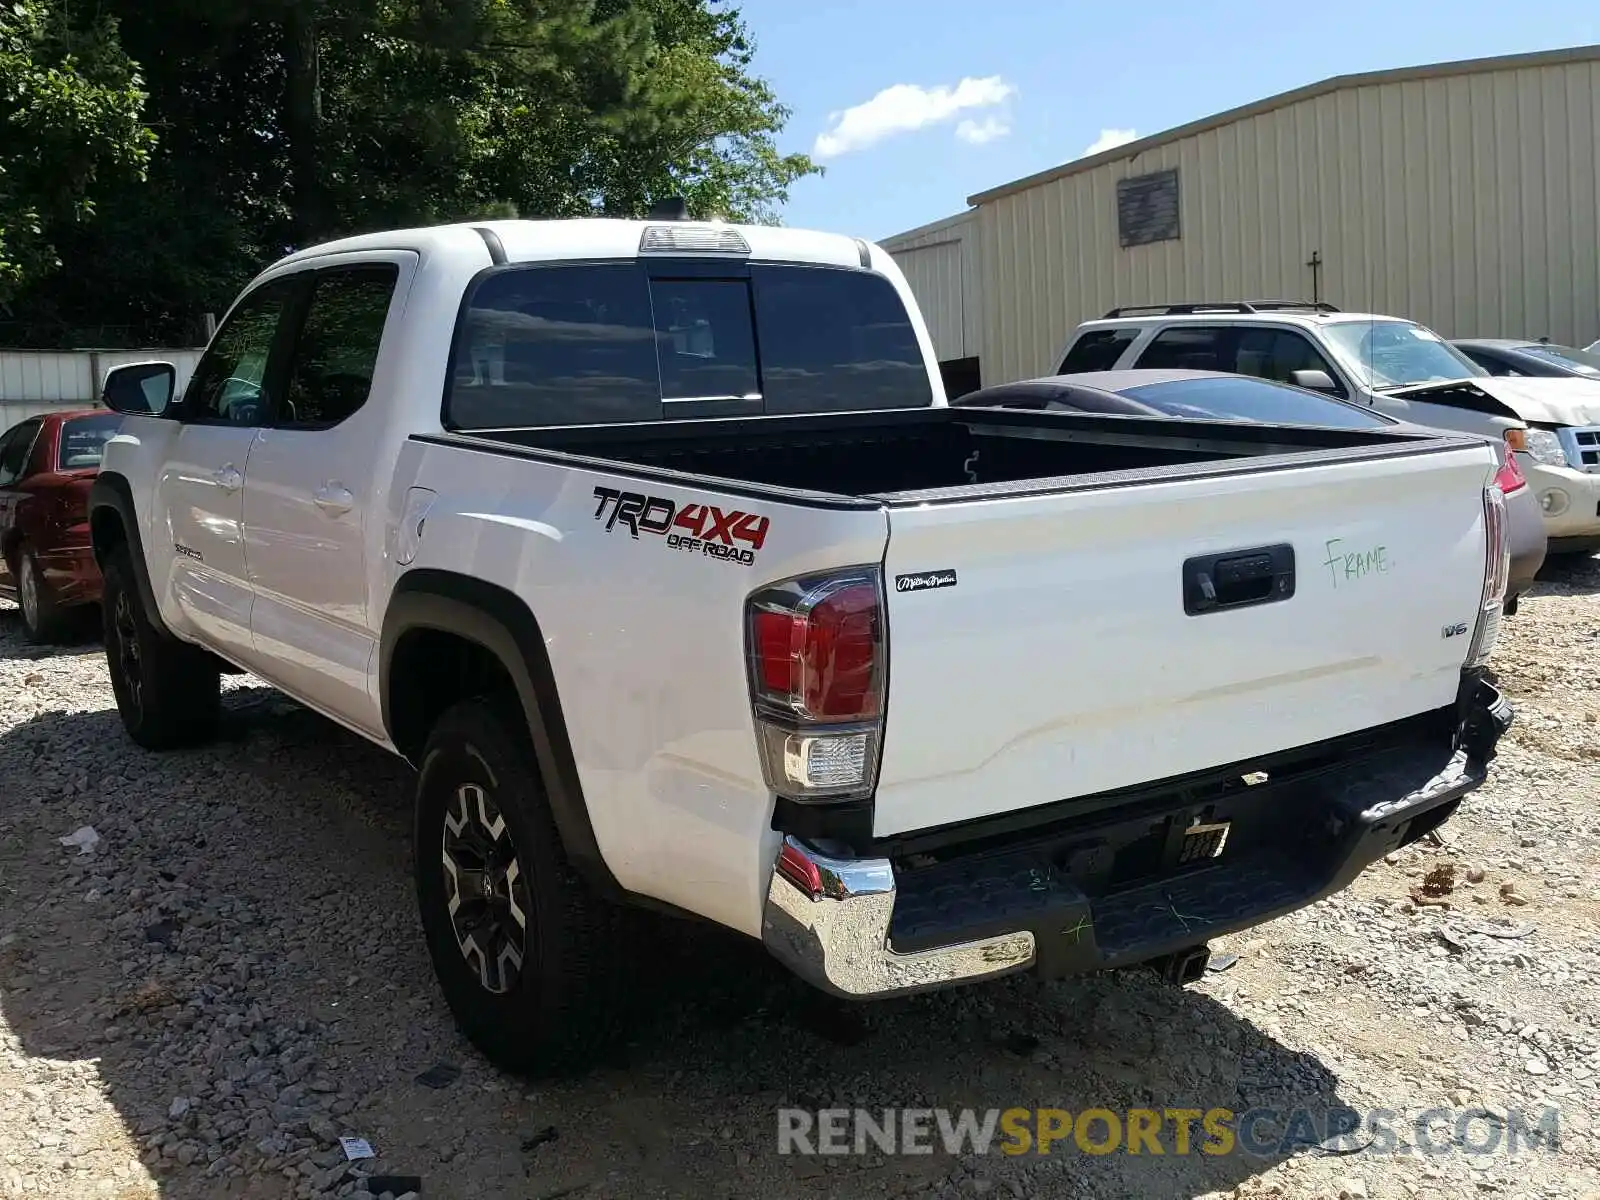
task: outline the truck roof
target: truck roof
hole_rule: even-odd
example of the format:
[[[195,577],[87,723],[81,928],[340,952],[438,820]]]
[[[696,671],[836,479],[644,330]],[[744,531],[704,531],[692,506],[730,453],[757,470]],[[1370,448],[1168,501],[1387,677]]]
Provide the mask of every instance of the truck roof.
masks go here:
[[[638,256],[647,231],[656,230],[664,251],[673,238],[681,244],[670,252],[683,255],[737,255],[742,258],[849,267],[880,266],[869,243],[845,235],[771,226],[736,225],[710,221],[585,218],[538,220],[502,220],[448,224],[374,233],[336,240],[299,250],[271,265],[277,267],[338,253],[409,249],[423,254],[483,256],[485,245],[496,240],[508,263],[561,259],[632,258]]]

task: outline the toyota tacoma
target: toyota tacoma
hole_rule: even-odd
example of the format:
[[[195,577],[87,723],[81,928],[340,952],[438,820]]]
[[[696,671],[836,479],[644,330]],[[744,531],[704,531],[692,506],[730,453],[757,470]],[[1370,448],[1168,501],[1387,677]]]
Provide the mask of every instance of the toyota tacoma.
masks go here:
[[[89,498],[93,544],[104,578],[106,660],[130,738],[152,751],[203,740],[218,724],[220,674],[248,672],[416,766],[414,868],[421,924],[443,991],[465,1033],[497,1064],[531,1070],[582,1054],[606,1036],[633,957],[614,931],[624,904],[695,916],[747,935],[820,989],[864,999],[1036,970],[1049,976],[1151,962],[1181,981],[1200,969],[1208,940],[1307,905],[1440,824],[1481,782],[1511,712],[1483,671],[1498,630],[1508,562],[1495,452],[1484,440],[1441,433],[947,406],[925,324],[889,255],[849,236],[666,218],[648,220],[500,221],[366,235],[292,253],[247,285],[180,396],[166,363],[118,367],[106,397],[125,416]]]

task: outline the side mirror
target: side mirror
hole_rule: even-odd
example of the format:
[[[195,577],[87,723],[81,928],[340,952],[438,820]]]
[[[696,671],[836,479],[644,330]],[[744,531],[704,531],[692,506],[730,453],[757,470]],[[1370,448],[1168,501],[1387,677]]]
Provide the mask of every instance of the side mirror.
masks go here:
[[[1319,369],[1302,369],[1291,372],[1291,382],[1302,388],[1315,391],[1337,394],[1338,386],[1326,371]]]
[[[173,403],[176,386],[176,369],[172,363],[151,361],[113,367],[106,375],[101,398],[103,404],[113,411],[127,415],[162,416]]]

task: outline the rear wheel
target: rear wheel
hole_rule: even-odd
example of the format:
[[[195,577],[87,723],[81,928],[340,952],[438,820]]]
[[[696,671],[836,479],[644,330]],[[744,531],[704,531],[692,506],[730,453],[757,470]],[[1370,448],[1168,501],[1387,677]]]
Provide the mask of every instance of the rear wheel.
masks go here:
[[[420,914],[433,964],[449,1006],[465,1035],[497,1066],[520,1073],[580,1066],[591,1058],[608,1031],[622,993],[627,956],[620,942],[620,911],[592,893],[566,862],[516,699],[500,701],[472,700],[454,706],[437,722],[424,752],[418,782],[414,838],[416,885]]]
[[[103,630],[108,670],[123,725],[134,742],[149,750],[162,750],[203,742],[215,734],[220,714],[220,671],[215,660],[203,651],[157,629],[151,622],[139,594],[128,549],[124,546],[114,551],[105,565],[102,598]]]
[[[69,612],[58,605],[45,580],[31,548],[25,546],[18,555],[16,587],[24,630],[30,640],[37,644],[49,644],[61,640],[67,627]]]

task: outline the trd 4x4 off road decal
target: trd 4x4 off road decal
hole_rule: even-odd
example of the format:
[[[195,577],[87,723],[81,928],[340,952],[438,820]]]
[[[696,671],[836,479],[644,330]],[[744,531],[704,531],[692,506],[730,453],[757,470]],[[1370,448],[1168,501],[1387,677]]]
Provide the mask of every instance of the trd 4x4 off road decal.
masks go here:
[[[756,551],[761,549],[770,526],[770,518],[734,510],[726,511],[714,505],[692,503],[679,506],[670,499],[597,487],[593,491],[599,503],[594,514],[596,520],[604,520],[607,533],[620,524],[637,540],[642,532],[665,537],[667,547],[745,565],[753,565]]]

